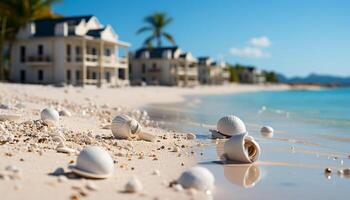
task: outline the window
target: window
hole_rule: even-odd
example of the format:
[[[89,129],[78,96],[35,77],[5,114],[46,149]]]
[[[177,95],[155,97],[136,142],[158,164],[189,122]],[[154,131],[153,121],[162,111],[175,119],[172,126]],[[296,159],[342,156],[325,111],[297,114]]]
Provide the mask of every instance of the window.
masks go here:
[[[132,66],[133,65],[129,64],[129,72],[131,75],[132,71]]]
[[[92,55],[97,55],[97,52],[95,47],[93,47],[92,50]]]
[[[66,61],[69,62],[71,61],[71,45],[68,44],[66,47]]]
[[[125,80],[125,69],[118,69],[118,78],[122,80]]]
[[[110,56],[111,54],[111,50],[108,48],[106,48],[105,51],[105,56]]]
[[[76,80],[80,80],[80,71],[78,70],[76,70],[75,75]]]
[[[110,82],[110,72],[106,72],[105,74],[105,78],[109,84]]]
[[[142,64],[142,73],[146,73],[146,65],[144,64]]]
[[[39,81],[43,81],[44,77],[44,73],[43,70],[38,70],[38,79]]]
[[[80,46],[76,46],[75,48],[76,60],[77,62],[82,61],[81,52],[81,47]]]
[[[38,45],[38,55],[41,56],[43,55],[44,48],[43,45]]]
[[[92,72],[92,79],[97,79],[97,75],[96,72]]]
[[[25,59],[26,55],[26,50],[25,46],[21,46],[20,49],[20,60],[23,64],[25,62],[26,58]]]
[[[66,77],[67,83],[70,83],[71,81],[71,70],[67,70],[66,73]]]

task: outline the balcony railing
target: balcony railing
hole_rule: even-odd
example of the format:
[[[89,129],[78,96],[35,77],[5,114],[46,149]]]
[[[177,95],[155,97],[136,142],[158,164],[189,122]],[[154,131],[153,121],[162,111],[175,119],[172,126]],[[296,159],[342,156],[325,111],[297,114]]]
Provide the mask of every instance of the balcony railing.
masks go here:
[[[46,62],[51,62],[51,60],[50,56],[30,56],[27,58],[27,62],[34,62],[38,63],[39,62],[43,62],[48,63]]]

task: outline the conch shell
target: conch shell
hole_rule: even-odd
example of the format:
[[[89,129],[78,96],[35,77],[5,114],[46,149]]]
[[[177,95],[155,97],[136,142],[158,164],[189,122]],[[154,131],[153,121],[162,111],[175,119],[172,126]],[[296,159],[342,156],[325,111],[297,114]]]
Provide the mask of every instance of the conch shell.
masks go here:
[[[259,159],[260,153],[260,148],[259,144],[255,141],[253,137],[249,136],[246,134],[242,134],[240,135],[234,135],[228,140],[224,143],[224,149],[225,157],[230,161],[236,161],[244,163],[252,163]]]
[[[206,168],[198,166],[195,166],[183,172],[179,178],[178,177],[177,183],[179,184],[184,188],[191,188],[196,189],[202,191],[206,191],[214,189],[214,183],[215,179],[213,174]]]
[[[217,123],[217,130],[210,130],[212,133],[213,138],[218,138],[222,139],[224,138],[228,138],[234,135],[243,134],[247,133],[246,127],[244,123],[241,119],[234,115],[227,115],[229,116],[222,117]]]
[[[119,115],[117,115],[112,121],[111,126],[111,130],[115,138],[120,139],[126,139],[139,137],[141,139],[148,141],[153,141],[157,138],[155,136],[142,130],[142,126],[141,125],[138,121],[127,115],[123,114]]]
[[[52,108],[46,108],[42,110],[40,114],[41,118],[41,120],[42,120],[46,123],[50,125],[57,125],[59,122],[59,112]]]

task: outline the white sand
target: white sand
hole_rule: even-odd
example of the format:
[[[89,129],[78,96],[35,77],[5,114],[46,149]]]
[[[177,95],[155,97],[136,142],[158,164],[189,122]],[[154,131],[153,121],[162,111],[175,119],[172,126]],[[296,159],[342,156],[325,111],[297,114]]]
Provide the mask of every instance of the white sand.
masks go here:
[[[233,85],[191,88],[157,87],[98,88],[92,86],[83,88],[75,87],[56,88],[51,86],[8,84],[1,83],[0,88],[0,103],[9,103],[13,105],[21,102],[26,108],[9,110],[0,109],[0,113],[9,112],[16,112],[22,115],[21,119],[16,123],[0,122],[6,129],[15,135],[14,141],[0,145],[0,199],[69,199],[73,194],[80,199],[190,199],[202,199],[209,198],[202,192],[191,194],[187,191],[177,192],[172,188],[168,187],[170,181],[175,180],[184,169],[196,165],[195,156],[190,153],[194,149],[201,148],[198,141],[184,139],[183,135],[179,134],[180,138],[173,138],[175,133],[162,130],[151,126],[147,127],[148,130],[159,136],[158,142],[151,143],[140,141],[131,141],[111,139],[95,139],[96,134],[107,138],[111,136],[110,130],[102,129],[102,124],[108,124],[115,113],[130,112],[136,108],[155,103],[172,103],[184,101],[186,95],[208,95],[255,91],[262,90],[280,90],[289,88],[283,85],[267,86],[243,85]],[[48,137],[49,130],[40,126],[34,129],[21,128],[23,122],[39,119],[39,111],[47,106],[64,107],[71,111],[73,115],[69,117],[62,117],[60,124],[61,130],[67,139],[67,145],[76,149],[80,149],[87,145],[100,145],[108,151],[116,162],[113,177],[103,180],[89,180],[98,186],[98,191],[90,191],[83,187],[87,180],[83,179],[69,179],[60,184],[57,176],[48,175],[61,166],[66,172],[70,172],[67,166],[76,160],[76,155],[57,153],[54,149],[57,144]],[[133,175],[137,176],[144,185],[144,194],[129,194],[123,193],[124,185]],[[1,174],[6,175],[5,166],[14,165],[20,169],[20,177],[8,180],[1,179]],[[175,145],[185,145],[178,154],[171,151]],[[154,169],[160,170],[160,176],[152,175]],[[37,142],[41,138],[48,139],[43,142]],[[145,154],[144,158],[140,159],[139,153]],[[85,138],[88,132],[93,136]],[[56,128],[50,132],[59,132]],[[153,153],[158,158],[154,161]]]

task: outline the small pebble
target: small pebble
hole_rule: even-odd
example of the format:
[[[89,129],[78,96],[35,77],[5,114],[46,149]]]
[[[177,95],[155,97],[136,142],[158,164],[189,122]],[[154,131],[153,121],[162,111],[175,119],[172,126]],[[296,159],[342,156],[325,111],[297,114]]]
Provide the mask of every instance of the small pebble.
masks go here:
[[[326,168],[324,171],[324,173],[328,174],[332,173],[332,169],[330,168]]]
[[[156,169],[155,169],[152,174],[158,176],[160,176],[160,171]]]
[[[143,186],[139,179],[135,177],[133,177],[133,178],[129,180],[125,186],[125,192],[132,193],[138,193],[142,191],[143,190]]]
[[[90,181],[88,181],[85,186],[88,190],[93,191],[97,191],[99,189],[96,184]]]

